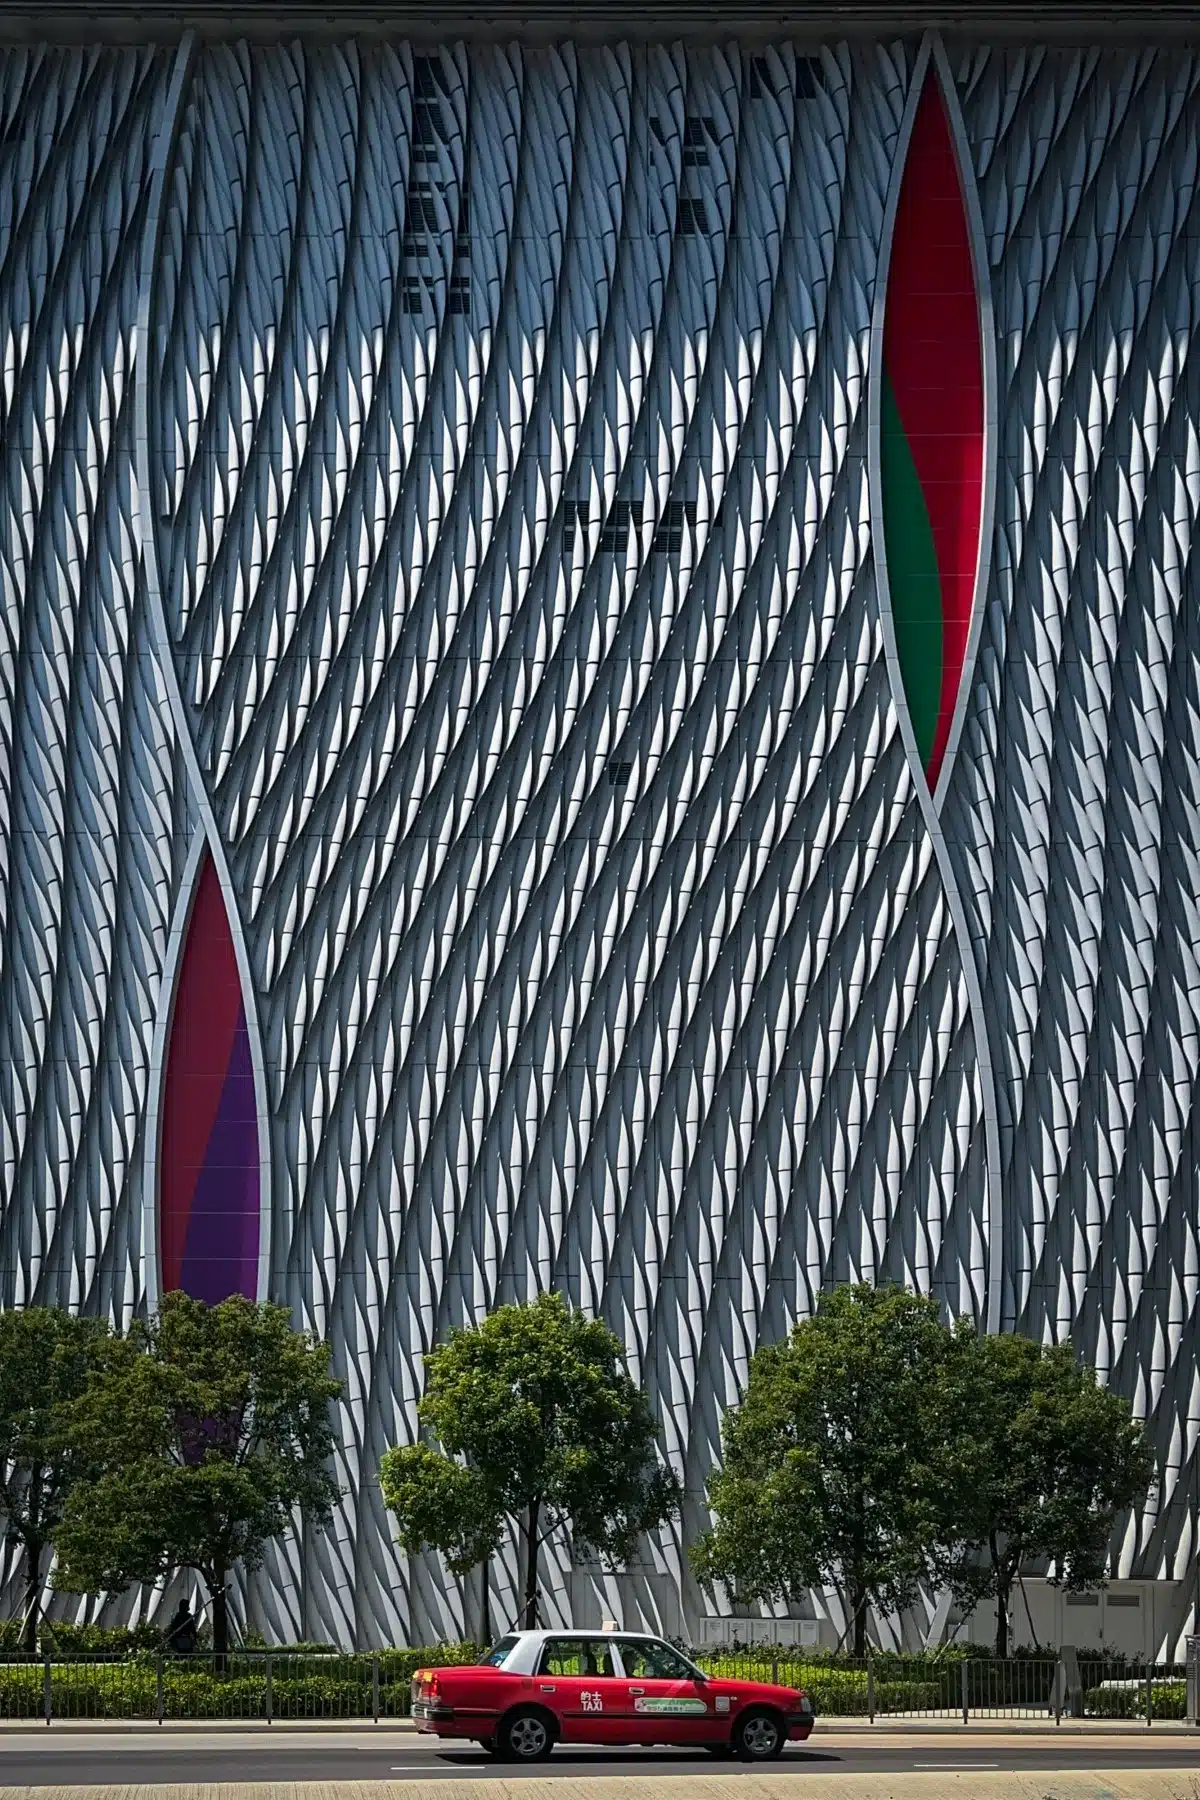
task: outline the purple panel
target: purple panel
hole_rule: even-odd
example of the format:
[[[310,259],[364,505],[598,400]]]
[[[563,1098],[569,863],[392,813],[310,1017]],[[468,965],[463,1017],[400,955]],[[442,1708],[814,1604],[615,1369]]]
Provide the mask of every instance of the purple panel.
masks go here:
[[[221,1097],[194,1194],[183,1261],[182,1286],[191,1296],[213,1304],[237,1292],[254,1299],[257,1289],[260,1178],[256,1101],[248,1031],[244,1008],[239,1006]]]

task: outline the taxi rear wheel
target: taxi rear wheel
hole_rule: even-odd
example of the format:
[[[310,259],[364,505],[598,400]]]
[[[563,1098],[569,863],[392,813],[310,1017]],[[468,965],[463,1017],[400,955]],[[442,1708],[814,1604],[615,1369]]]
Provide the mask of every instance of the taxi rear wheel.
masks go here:
[[[522,1762],[541,1760],[548,1756],[553,1746],[554,1734],[552,1723],[547,1714],[536,1708],[522,1708],[511,1713],[501,1721],[496,1740],[497,1753],[504,1759]]]
[[[784,1742],[784,1730],[781,1722],[775,1714],[765,1709],[748,1712],[738,1723],[734,1736],[734,1746],[738,1754],[746,1760],[758,1761],[771,1759],[781,1754]]]

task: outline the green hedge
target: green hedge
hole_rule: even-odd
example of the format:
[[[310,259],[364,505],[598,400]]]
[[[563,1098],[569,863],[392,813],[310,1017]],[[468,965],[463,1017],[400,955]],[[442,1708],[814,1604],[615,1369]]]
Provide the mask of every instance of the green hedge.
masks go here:
[[[271,1683],[272,1715],[277,1718],[370,1718],[373,1705],[373,1656],[272,1652]],[[51,1664],[51,1712],[57,1718],[137,1719],[157,1717],[158,1683],[155,1653],[140,1650],[124,1658]],[[211,1655],[164,1659],[162,1677],[164,1717],[175,1719],[261,1719],[267,1717],[265,1657],[232,1653],[219,1671]],[[379,1711],[383,1717],[402,1717],[410,1713],[412,1673],[430,1663],[469,1663],[478,1659],[478,1648],[468,1643],[384,1651],[379,1654]],[[0,1663],[0,1719],[43,1717],[45,1669],[42,1661]]]
[[[875,1713],[915,1711],[958,1713],[963,1703],[963,1672],[966,1668],[966,1697],[969,1708],[976,1711],[1049,1711],[1053,1704],[1055,1663],[1051,1658],[977,1659],[941,1651],[909,1656],[887,1653],[872,1655]],[[863,1716],[869,1711],[866,1665],[831,1653],[798,1656],[792,1646],[775,1652],[756,1645],[752,1651],[702,1651],[695,1659],[715,1677],[778,1680],[788,1685],[803,1687],[809,1693],[820,1716]]]
[[[1135,1687],[1097,1687],[1086,1690],[1084,1697],[1085,1715],[1103,1718],[1145,1719],[1146,1713],[1146,1690],[1144,1681],[1139,1681]],[[1152,1681],[1152,1718],[1165,1720],[1183,1720],[1186,1716],[1186,1681]]]
[[[784,1684],[805,1689],[819,1716],[866,1716],[869,1711],[868,1675],[863,1665],[848,1667],[823,1658],[797,1660],[793,1651],[786,1656],[704,1654],[699,1660],[708,1673],[719,1679],[775,1679]],[[874,1663],[874,1701],[876,1713],[935,1710],[960,1704],[957,1669],[938,1668],[931,1659],[889,1658]]]
[[[58,1620],[42,1619],[38,1633],[39,1651],[53,1656],[122,1655],[138,1650],[155,1651],[163,1647],[164,1634],[156,1625],[144,1623],[136,1627],[105,1627],[95,1624],[77,1624]],[[13,1653],[22,1651],[22,1627],[19,1619],[0,1620],[0,1653]],[[201,1642],[205,1641],[207,1633],[201,1632]]]
[[[129,1633],[102,1632],[93,1628],[73,1628],[95,1634],[86,1654],[51,1664],[51,1715],[58,1718],[147,1719],[158,1716],[158,1649],[142,1630]],[[373,1654],[343,1654],[315,1644],[271,1651],[272,1716],[280,1720],[311,1718],[370,1718],[373,1707]],[[868,1712],[868,1675],[863,1663],[829,1654],[798,1657],[793,1646],[778,1652],[756,1645],[752,1651],[705,1651],[696,1659],[716,1678],[776,1679],[807,1690],[819,1717],[864,1717]],[[211,1653],[162,1661],[163,1716],[175,1719],[262,1719],[267,1716],[265,1655],[237,1651],[219,1669]],[[962,1656],[940,1652],[911,1657],[880,1655],[872,1658],[875,1714],[956,1712],[962,1703]],[[967,1698],[972,1711],[1048,1710],[1053,1702],[1054,1662],[1018,1658],[1002,1663],[983,1656],[967,1663]],[[413,1672],[423,1665],[475,1662],[481,1652],[471,1643],[384,1650],[378,1654],[380,1716],[407,1716]],[[0,1662],[0,1720],[42,1717],[46,1665],[11,1654]],[[1101,1687],[1099,1666],[1085,1669],[1086,1711],[1097,1717],[1144,1718],[1145,1687]],[[1182,1680],[1154,1680],[1153,1716],[1165,1719],[1185,1716],[1185,1687]],[[1105,1665],[1106,1678],[1120,1670]]]

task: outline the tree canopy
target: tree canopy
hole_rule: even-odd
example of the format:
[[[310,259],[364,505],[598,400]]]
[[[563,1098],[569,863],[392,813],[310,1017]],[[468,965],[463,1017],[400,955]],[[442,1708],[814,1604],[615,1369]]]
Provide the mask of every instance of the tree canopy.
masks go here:
[[[1051,1580],[1072,1589],[1095,1588],[1105,1579],[1114,1519],[1146,1489],[1153,1467],[1147,1439],[1125,1399],[1102,1386],[1069,1343],[1050,1348],[1013,1334],[982,1336],[967,1321],[945,1325],[935,1302],[896,1288],[859,1285],[822,1294],[815,1316],[797,1325],[788,1340],[756,1352],[741,1402],[727,1411],[723,1425],[724,1461],[708,1481],[715,1526],[692,1547],[692,1564],[701,1581],[724,1583],[747,1599],[793,1599],[803,1590],[831,1583],[844,1594],[858,1655],[865,1651],[867,1605],[894,1611],[911,1601],[920,1582],[947,1585],[968,1614],[985,1596],[997,1602],[996,1653],[1007,1654],[1010,1595],[1022,1569],[1048,1564]]]
[[[426,1390],[419,1407],[419,1420],[441,1448],[423,1442],[387,1451],[380,1472],[384,1499],[396,1518],[399,1542],[407,1549],[438,1548],[459,1574],[488,1557],[500,1542],[509,1516],[520,1520],[525,1539],[523,1613],[527,1626],[536,1623],[539,1547],[550,1530],[569,1527],[577,1546],[593,1549],[612,1562],[627,1560],[640,1536],[672,1516],[678,1505],[677,1483],[657,1454],[655,1421],[648,1402],[625,1368],[622,1345],[603,1322],[570,1309],[559,1294],[542,1294],[530,1303],[501,1306],[480,1323],[459,1329],[425,1358]]]
[[[969,1609],[985,1596],[996,1600],[996,1655],[1008,1654],[1011,1592],[1021,1570],[1034,1560],[1049,1562],[1050,1581],[1076,1591],[1104,1584],[1115,1518],[1147,1490],[1153,1466],[1149,1443],[1125,1399],[1100,1384],[1093,1369],[1079,1363],[1070,1343],[1049,1347],[1017,1335],[986,1336],[960,1335],[949,1371],[949,1413],[954,1425],[947,1446],[949,1466],[942,1513],[943,1574],[960,1602]]]
[[[211,1598],[214,1648],[222,1654],[228,1647],[227,1579],[235,1565],[258,1566],[268,1542],[287,1531],[296,1507],[318,1522],[327,1522],[339,1490],[329,1468],[333,1441],[329,1410],[342,1385],[329,1374],[329,1347],[292,1327],[287,1308],[232,1297],[213,1307],[177,1292],[166,1296],[157,1317],[110,1341],[74,1410],[73,1442],[99,1473],[71,1490],[57,1539],[56,1587],[76,1591],[118,1590],[184,1568],[199,1573]]]
[[[109,1336],[106,1323],[98,1319],[73,1315],[58,1308],[34,1307],[0,1312],[0,1513],[8,1542],[21,1548],[25,1572],[24,1645],[30,1653],[37,1648],[44,1552],[54,1543],[70,1489],[89,1472],[88,1457],[71,1436],[72,1411]]]
[[[952,1343],[935,1303],[898,1287],[842,1286],[822,1295],[815,1316],[797,1324],[788,1339],[755,1352],[742,1401],[725,1412],[722,1433],[725,1459],[707,1483],[715,1526],[692,1547],[693,1569],[703,1583],[721,1582],[745,1599],[795,1599],[804,1590],[831,1582],[842,1592],[857,1654],[865,1653],[868,1605],[892,1610],[910,1602],[920,1581],[933,1575],[943,1466],[941,1424],[930,1402],[941,1387]]]

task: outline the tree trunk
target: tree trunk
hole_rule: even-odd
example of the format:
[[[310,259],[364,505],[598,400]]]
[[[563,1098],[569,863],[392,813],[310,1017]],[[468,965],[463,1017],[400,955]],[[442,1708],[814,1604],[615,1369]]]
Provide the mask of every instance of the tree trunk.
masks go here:
[[[210,1583],[212,1615],[213,1646],[217,1669],[223,1670],[229,1647],[229,1630],[228,1597],[224,1570],[214,1570]]]
[[[43,1549],[41,1540],[30,1536],[25,1542],[26,1584],[26,1603],[23,1636],[23,1648],[30,1655],[36,1654],[41,1595],[41,1564]]]
[[[996,1629],[994,1653],[997,1658],[1006,1658],[1009,1653],[1009,1605],[1011,1582],[1002,1577],[997,1581],[996,1596]]]
[[[483,1648],[489,1648],[492,1640],[492,1633],[490,1609],[490,1559],[485,1558],[481,1566],[481,1606],[480,1643]]]
[[[989,1537],[990,1558],[995,1577],[996,1597],[996,1630],[994,1652],[997,1658],[1007,1658],[1009,1651],[1009,1607],[1012,1585],[1020,1565],[1019,1549],[1014,1557],[1012,1543],[1007,1541],[1002,1555],[998,1534],[994,1530]]]
[[[867,1651],[867,1620],[868,1596],[866,1592],[857,1588],[851,1588],[851,1603],[853,1611],[853,1653],[856,1658],[865,1658]]]
[[[537,1624],[537,1602],[538,1538],[540,1503],[536,1497],[529,1505],[527,1520],[527,1548],[524,1593],[523,1624],[526,1629],[535,1629]]]

